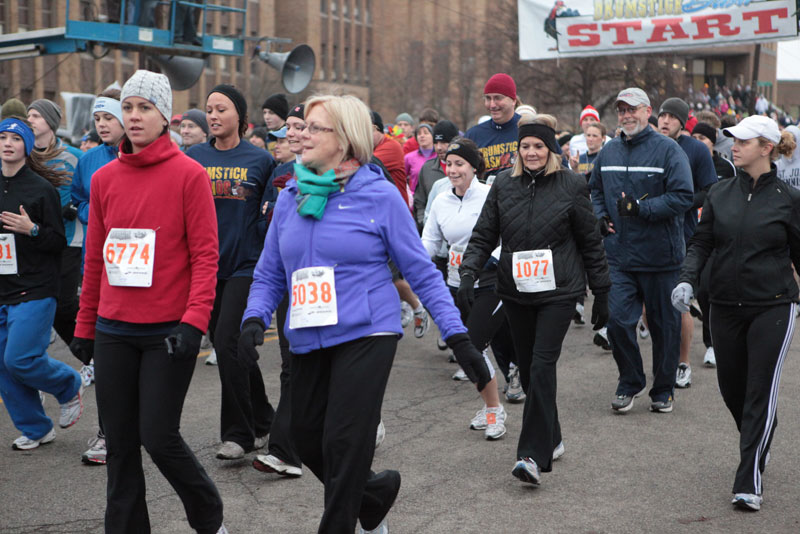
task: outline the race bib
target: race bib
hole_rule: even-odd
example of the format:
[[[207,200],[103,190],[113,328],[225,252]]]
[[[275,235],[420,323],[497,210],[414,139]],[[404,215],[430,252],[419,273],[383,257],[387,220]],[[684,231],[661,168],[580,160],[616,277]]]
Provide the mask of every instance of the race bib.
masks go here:
[[[107,277],[110,285],[114,286],[137,287],[151,287],[152,283],[155,248],[155,230],[149,229],[127,229],[111,228],[104,244],[104,260]]]
[[[549,248],[539,250],[513,252],[512,261],[513,274],[517,290],[524,293],[532,293],[552,290],[556,289],[552,252]]]
[[[451,245],[448,252],[448,285],[454,287],[459,287],[460,281],[459,268],[461,265],[466,247],[459,245]]]
[[[294,271],[291,277],[292,297],[289,328],[295,329],[333,325],[338,324],[338,316],[336,299],[334,269],[333,267],[309,267]]]
[[[12,275],[18,273],[16,249],[15,244],[15,237],[13,233],[2,233],[0,236],[0,275]]]

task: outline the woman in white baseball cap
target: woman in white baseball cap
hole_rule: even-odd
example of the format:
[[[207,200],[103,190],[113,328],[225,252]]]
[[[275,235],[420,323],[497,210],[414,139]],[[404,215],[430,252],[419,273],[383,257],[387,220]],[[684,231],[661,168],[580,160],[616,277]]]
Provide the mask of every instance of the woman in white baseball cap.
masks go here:
[[[710,260],[712,272],[709,289],[711,334],[714,341],[719,389],[740,433],[740,460],[734,480],[732,504],[744,510],[758,511],[763,501],[762,476],[768,462],[770,447],[777,423],[776,414],[777,398],[782,366],[791,343],[799,294],[791,266],[800,267],[800,192],[779,180],[774,162],[782,154],[791,154],[796,143],[789,131],[782,134],[774,120],[763,116],[752,116],[722,132],[734,138],[733,159],[738,169],[736,177],[716,183],[709,191],[704,204],[701,220],[691,241],[677,285],[672,294],[672,304],[681,312],[687,311],[705,264]]]

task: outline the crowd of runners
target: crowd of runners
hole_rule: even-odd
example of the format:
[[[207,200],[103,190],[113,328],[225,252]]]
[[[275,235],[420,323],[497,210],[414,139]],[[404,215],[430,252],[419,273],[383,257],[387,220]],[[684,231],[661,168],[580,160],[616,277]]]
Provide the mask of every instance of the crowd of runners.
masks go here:
[[[672,412],[675,389],[692,386],[690,349],[695,320],[703,321],[704,365],[716,368],[720,393],[739,430],[740,461],[735,470],[732,505],[757,512],[764,501],[761,478],[769,460],[782,365],[791,343],[799,293],[795,267],[800,263],[800,131],[790,120],[700,109],[675,96],[654,105],[643,88],[621,88],[609,118],[587,104],[576,136],[555,117],[520,101],[513,78],[500,72],[486,81],[482,95],[487,114],[465,131],[429,108],[416,119],[403,111],[390,124],[357,97],[322,95],[291,104],[283,93],[268,97],[254,128],[246,97],[234,85],[219,85],[210,91],[202,109],[174,110],[170,82],[165,75],[139,70],[119,89],[107,89],[94,100],[92,126],[77,149],[56,136],[63,112],[52,100],[6,101],[0,122],[3,195],[0,207],[0,394],[19,436],[11,448],[30,451],[55,440],[55,426],[43,409],[44,395],[53,395],[60,405],[59,427],[72,427],[82,415],[86,388],[93,385],[99,413],[86,450],[74,453],[87,465],[105,466],[107,480],[106,532],[149,533],[142,446],[180,497],[190,526],[200,533],[225,533],[221,494],[179,432],[181,412],[202,345],[213,347],[204,364],[218,366],[221,391],[218,461],[240,460],[251,453],[255,470],[298,478],[308,468],[325,486],[320,533],[388,532],[388,515],[402,484],[398,470],[371,471],[374,452],[386,435],[380,409],[398,345],[406,327],[450,354],[458,369],[452,379],[473,382],[483,400],[474,416],[464,413],[464,424],[493,442],[507,435],[505,403],[524,403],[515,458],[508,458],[508,472],[523,483],[538,485],[566,451],[557,409],[557,362],[570,324],[592,323],[592,342],[611,352],[620,374],[615,389],[608,383],[610,411],[625,415],[646,392],[653,414]],[[265,331],[275,322],[281,354],[280,399],[269,402],[258,360]],[[80,363],[73,367],[46,355],[54,336],[60,337]],[[638,344],[652,339],[652,376],[649,383]]]

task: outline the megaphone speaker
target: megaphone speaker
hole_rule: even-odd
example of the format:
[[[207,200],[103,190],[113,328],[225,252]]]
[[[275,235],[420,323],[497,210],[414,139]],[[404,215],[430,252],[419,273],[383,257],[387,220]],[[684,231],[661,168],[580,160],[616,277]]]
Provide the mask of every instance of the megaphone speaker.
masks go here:
[[[281,80],[284,87],[289,93],[298,93],[304,90],[312,80],[315,68],[315,55],[312,48],[304,43],[294,48],[291,52],[283,53],[264,53],[260,55],[261,59],[281,73]]]
[[[205,67],[205,59],[180,56],[154,55],[149,57],[169,79],[172,90],[177,91],[181,91],[191,88],[199,79]]]

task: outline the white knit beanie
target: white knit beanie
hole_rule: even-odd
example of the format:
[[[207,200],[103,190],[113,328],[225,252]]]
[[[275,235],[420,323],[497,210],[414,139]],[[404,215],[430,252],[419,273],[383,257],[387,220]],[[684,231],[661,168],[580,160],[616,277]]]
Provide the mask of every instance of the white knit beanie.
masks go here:
[[[168,78],[163,74],[153,72],[145,70],[137,70],[125,83],[121,92],[120,102],[123,102],[129,97],[135,96],[143,98],[151,102],[158,110],[167,121],[170,121],[172,112],[172,96],[171,87]]]

